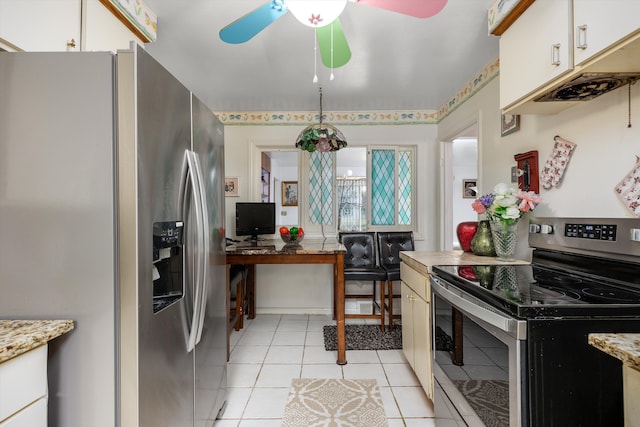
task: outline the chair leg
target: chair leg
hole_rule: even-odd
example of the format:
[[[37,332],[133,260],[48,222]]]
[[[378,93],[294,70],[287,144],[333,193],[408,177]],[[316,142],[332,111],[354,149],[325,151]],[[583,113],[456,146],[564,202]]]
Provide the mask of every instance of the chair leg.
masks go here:
[[[386,315],[385,302],[386,297],[385,294],[385,281],[381,281],[380,284],[380,295],[381,327],[381,331],[384,332],[385,330],[385,313]]]
[[[372,281],[372,291],[371,295],[372,303],[372,310],[371,315],[375,315],[376,313],[376,287],[377,283],[374,279],[374,281]]]
[[[387,292],[388,298],[388,304],[389,320],[388,322],[389,330],[393,330],[393,283],[392,279],[387,281],[388,288]]]

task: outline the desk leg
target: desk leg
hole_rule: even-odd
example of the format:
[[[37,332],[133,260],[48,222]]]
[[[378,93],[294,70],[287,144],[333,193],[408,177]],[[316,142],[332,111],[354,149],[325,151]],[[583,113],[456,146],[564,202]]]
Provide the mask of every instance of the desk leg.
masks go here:
[[[347,364],[346,355],[345,315],[345,294],[344,271],[344,254],[341,253],[336,256],[336,262],[334,270],[334,286],[336,306],[337,345],[338,353],[337,364],[342,365]]]
[[[255,283],[256,273],[255,275],[256,265],[254,264],[249,264],[248,267],[247,274],[246,293],[248,301],[248,310],[247,317],[250,319],[254,319],[256,315],[255,298]]]

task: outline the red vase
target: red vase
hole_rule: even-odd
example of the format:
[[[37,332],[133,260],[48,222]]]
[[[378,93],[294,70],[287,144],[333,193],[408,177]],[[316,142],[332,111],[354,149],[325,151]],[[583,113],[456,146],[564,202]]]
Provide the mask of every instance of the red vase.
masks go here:
[[[477,221],[468,221],[459,223],[456,229],[457,236],[462,250],[466,252],[471,252],[471,241],[477,231],[478,223]]]

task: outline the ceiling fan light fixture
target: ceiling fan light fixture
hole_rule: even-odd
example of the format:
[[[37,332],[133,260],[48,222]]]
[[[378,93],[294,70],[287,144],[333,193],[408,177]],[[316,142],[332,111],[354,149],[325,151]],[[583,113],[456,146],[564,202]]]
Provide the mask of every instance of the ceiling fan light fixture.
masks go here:
[[[324,27],[332,22],[340,16],[346,6],[347,0],[285,0],[289,10],[299,22],[307,26],[314,28]]]

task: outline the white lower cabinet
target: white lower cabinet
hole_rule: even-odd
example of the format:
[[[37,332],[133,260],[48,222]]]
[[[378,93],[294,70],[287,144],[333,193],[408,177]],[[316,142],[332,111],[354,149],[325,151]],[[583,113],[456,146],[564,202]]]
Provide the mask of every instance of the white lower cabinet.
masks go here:
[[[0,364],[0,427],[47,427],[47,345],[43,345]]]
[[[402,338],[404,354],[420,382],[427,396],[432,400],[434,396],[434,383],[432,367],[431,332],[430,295],[430,288],[428,278],[405,264],[401,264],[402,296],[401,302],[402,318]]]
[[[43,397],[20,411],[1,423],[0,424],[1,427],[47,427],[47,398]]]

